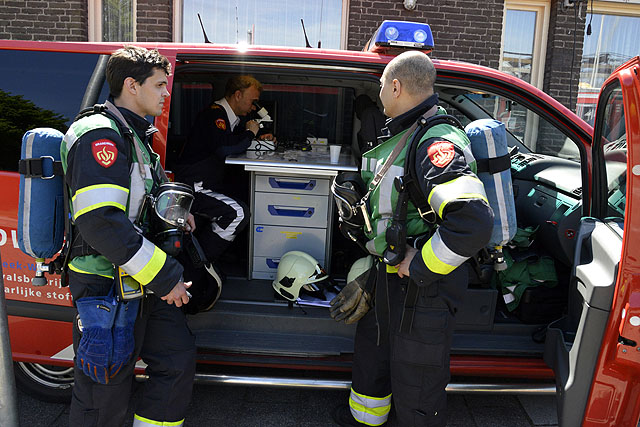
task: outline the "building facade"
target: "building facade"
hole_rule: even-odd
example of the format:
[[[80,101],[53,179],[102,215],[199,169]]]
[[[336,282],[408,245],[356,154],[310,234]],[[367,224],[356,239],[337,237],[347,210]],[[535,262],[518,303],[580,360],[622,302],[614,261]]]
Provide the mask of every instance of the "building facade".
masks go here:
[[[633,28],[640,24],[640,0],[595,1],[545,0],[488,0],[484,2],[465,0],[322,0],[311,2],[292,0],[275,0],[266,7],[262,1],[250,0],[233,4],[225,0],[0,0],[0,39],[63,41],[203,42],[203,30],[212,42],[272,44],[332,48],[360,50],[383,20],[409,20],[429,23],[436,43],[432,58],[465,61],[503,70],[526,80],[589,120],[595,109],[594,95],[609,73],[628,58],[640,54],[640,50],[633,41]]]

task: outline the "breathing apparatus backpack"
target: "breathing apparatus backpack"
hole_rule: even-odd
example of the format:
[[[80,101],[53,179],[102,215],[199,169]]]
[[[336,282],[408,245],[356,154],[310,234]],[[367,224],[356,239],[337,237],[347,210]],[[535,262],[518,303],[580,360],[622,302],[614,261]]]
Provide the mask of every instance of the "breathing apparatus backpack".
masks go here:
[[[20,183],[19,189],[18,226],[18,244],[22,252],[36,259],[36,274],[32,282],[36,287],[48,284],[43,272],[60,272],[62,267],[59,261],[46,265],[45,259],[54,257],[62,248],[64,239],[66,202],[61,161],[60,148],[64,135],[60,131],[50,128],[37,128],[28,131],[23,135],[21,150],[21,158],[19,162]]]
[[[60,131],[49,128],[36,128],[26,132],[22,139],[21,156],[18,169],[20,174],[18,218],[18,245],[22,252],[36,259],[36,272],[31,284],[42,287],[48,283],[44,273],[61,274],[61,284],[66,287],[66,272],[71,253],[73,231],[70,219],[68,193],[65,188],[60,150],[64,136]],[[81,111],[76,117],[74,121],[93,114],[103,114],[114,120],[123,138],[133,137],[132,131],[111,113],[104,104],[97,104]],[[57,255],[49,264],[44,261]]]
[[[417,147],[422,137],[431,127],[441,124],[448,124],[466,132],[470,140],[472,152],[476,161],[478,178],[484,183],[488,201],[495,214],[493,235],[487,248],[491,255],[491,261],[497,271],[506,267],[500,248],[513,237],[517,228],[510,169],[510,162],[504,125],[498,121],[489,119],[473,121],[465,129],[456,117],[446,114],[439,114],[426,118],[422,117],[418,119],[418,127],[409,141],[404,164],[404,175],[395,178],[394,185],[398,193],[398,200],[385,235],[388,246],[383,256],[385,263],[396,266],[404,257],[407,237],[406,230],[407,204],[411,201],[424,221],[437,225],[437,216],[428,203],[417,180],[417,173],[415,169]],[[342,219],[342,211],[349,212],[341,205],[347,205],[336,196],[344,185],[337,185],[354,178],[342,177],[343,172],[335,178],[333,191],[342,222],[351,222]],[[352,203],[352,217],[356,218],[356,208],[364,207],[364,203]],[[349,233],[348,238],[355,240],[354,233]],[[362,248],[366,242],[362,241],[358,243]],[[357,222],[361,229],[363,222]],[[347,198],[342,191],[342,198]],[[364,238],[364,232],[359,237]],[[363,199],[367,197],[362,193]]]

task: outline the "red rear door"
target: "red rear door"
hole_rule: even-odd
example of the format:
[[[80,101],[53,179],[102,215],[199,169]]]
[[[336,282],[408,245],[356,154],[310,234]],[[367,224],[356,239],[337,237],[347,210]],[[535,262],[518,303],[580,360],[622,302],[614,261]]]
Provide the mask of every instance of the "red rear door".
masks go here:
[[[558,419],[561,426],[637,426],[640,407],[640,206],[634,203],[640,195],[640,56],[620,67],[604,84],[598,103],[592,151],[591,211],[582,218],[575,240],[576,244],[570,287],[567,315],[548,326],[545,347],[545,362],[554,369],[558,394]]]

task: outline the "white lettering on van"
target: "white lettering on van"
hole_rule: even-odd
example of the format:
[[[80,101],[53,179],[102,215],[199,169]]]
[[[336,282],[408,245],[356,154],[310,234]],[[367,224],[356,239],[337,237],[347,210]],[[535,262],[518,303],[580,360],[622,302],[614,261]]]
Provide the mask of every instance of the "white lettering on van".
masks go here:
[[[17,249],[19,248],[17,234],[17,230],[12,229],[11,231],[11,235],[13,246],[13,247]]]

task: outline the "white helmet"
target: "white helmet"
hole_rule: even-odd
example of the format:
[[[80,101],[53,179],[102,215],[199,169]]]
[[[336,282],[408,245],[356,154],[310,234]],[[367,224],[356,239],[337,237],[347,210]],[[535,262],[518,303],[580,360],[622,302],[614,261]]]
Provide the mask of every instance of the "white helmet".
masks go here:
[[[311,292],[319,291],[319,287],[314,284],[328,278],[326,273],[315,259],[306,253],[299,251],[291,251],[284,254],[281,258],[278,267],[276,277],[272,284],[275,291],[287,300],[294,301],[298,298],[301,288]]]
[[[355,280],[364,273],[370,271],[374,263],[374,259],[372,255],[368,255],[355,261],[352,265],[348,273],[347,278],[347,284]],[[366,280],[366,277],[363,279]]]

